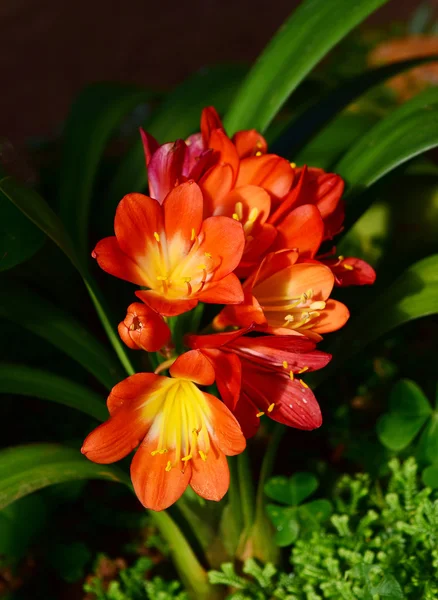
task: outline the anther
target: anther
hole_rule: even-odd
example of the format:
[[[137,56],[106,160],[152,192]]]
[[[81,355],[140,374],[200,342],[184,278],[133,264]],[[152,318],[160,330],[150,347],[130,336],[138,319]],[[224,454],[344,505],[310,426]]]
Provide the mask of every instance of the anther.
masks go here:
[[[254,222],[257,218],[259,211],[256,207],[255,207],[251,209],[251,210],[248,218],[250,222]]]
[[[271,413],[275,407],[275,403],[274,403],[270,404],[270,405],[267,410],[270,414]]]
[[[239,220],[241,220],[243,216],[243,206],[242,202],[237,202],[235,205],[235,214],[237,214],[239,218]]]
[[[290,163],[291,168],[295,169],[297,165],[295,164],[297,163],[291,162]]]
[[[264,414],[265,416],[265,412],[261,411],[262,412],[258,412],[256,415],[257,418],[259,418],[263,416]]]
[[[283,362],[282,364],[284,369],[287,369],[288,367],[288,363],[287,361],[283,361]]]
[[[343,265],[344,269],[352,271],[353,269],[354,271],[354,267],[353,266],[348,264],[345,264]]]
[[[191,241],[195,241],[194,240],[196,236],[196,233],[194,228],[192,228],[191,233]]]
[[[305,366],[299,370],[298,373],[299,374],[301,374],[307,371],[310,368],[307,366]]]
[[[190,283],[191,281],[191,277],[184,277],[183,280],[184,283]]]
[[[157,242],[160,242],[160,237],[158,233],[157,232],[153,232],[155,233],[153,234],[155,239],[156,239]]]
[[[291,380],[293,381],[294,379],[294,374],[292,370],[291,369],[289,373],[290,379]]]
[[[203,461],[206,461],[207,459],[207,455],[201,450],[198,451],[200,456]]]
[[[192,460],[192,454],[188,454],[187,456],[181,458],[181,461],[186,462],[190,460],[191,458]]]
[[[166,281],[168,280],[168,276],[166,276],[158,275],[156,278],[157,280],[162,281]]]
[[[262,140],[258,140],[256,143],[256,147],[260,149],[264,146],[263,145],[261,141]]]
[[[233,213],[232,218],[237,221],[240,221],[240,219],[237,213]]]
[[[172,465],[171,461],[168,461],[166,467],[165,466],[165,471],[168,472],[171,470],[172,466]]]
[[[341,263],[344,259],[344,256],[343,255],[340,255],[339,254],[338,259]]]
[[[204,253],[204,254],[206,257],[211,259],[212,258],[212,254],[211,254],[207,252]]]
[[[312,310],[321,310],[325,309],[326,305],[327,304],[323,301],[316,301],[311,304],[309,308]]]
[[[293,322],[294,320],[294,316],[290,314],[289,314],[285,316],[285,321],[289,322]]]
[[[257,151],[255,155],[257,157],[262,156],[262,152],[261,151]]]
[[[306,389],[310,387],[302,380],[299,380],[300,384],[305,388],[306,388]]]
[[[205,264],[201,264],[197,267],[201,270],[206,270],[206,268],[207,268]]]

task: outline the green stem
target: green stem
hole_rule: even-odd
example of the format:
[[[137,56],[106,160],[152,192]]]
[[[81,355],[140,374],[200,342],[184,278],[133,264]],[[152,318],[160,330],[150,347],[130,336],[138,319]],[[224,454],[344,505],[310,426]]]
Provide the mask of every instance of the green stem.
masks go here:
[[[265,503],[264,484],[272,472],[276,456],[280,442],[285,432],[285,427],[277,422],[274,426],[274,431],[271,439],[268,445],[267,450],[264,456],[260,472],[256,500],[256,510],[255,527],[257,523],[266,518],[265,513]]]
[[[243,525],[247,531],[250,529],[254,521],[255,507],[254,500],[255,494],[250,464],[248,448],[241,454],[237,458],[237,464],[238,480],[240,492],[240,501],[243,519]]]
[[[217,600],[222,597],[219,588],[209,583],[207,573],[198,560],[189,544],[179,528],[167,512],[152,512],[151,510],[150,515],[152,520],[169,546],[171,557],[181,579],[189,595],[192,600]]]

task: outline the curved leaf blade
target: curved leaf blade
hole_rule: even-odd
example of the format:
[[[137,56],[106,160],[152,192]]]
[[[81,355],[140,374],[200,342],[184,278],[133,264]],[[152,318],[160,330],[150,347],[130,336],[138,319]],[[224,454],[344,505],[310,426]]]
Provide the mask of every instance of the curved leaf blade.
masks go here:
[[[22,365],[7,363],[0,363],[0,394],[14,394],[35,397],[54,402],[76,409],[100,421],[104,421],[108,416],[105,404],[100,396],[86,387],[68,379],[49,372]]]
[[[117,468],[111,466],[92,463],[80,454],[79,450],[68,448],[53,444],[32,444],[32,445],[12,447],[0,452],[0,510],[16,500],[33,492],[48,486],[67,481],[89,479],[100,479],[118,482],[130,486],[129,478],[124,472]]]
[[[225,126],[230,135],[239,129],[255,128],[263,132],[277,113],[289,95],[320,60],[350,31],[376,9],[385,4],[387,0],[338,0],[334,3],[323,0],[304,0],[280,29],[261,55],[243,83],[227,115]]]
[[[361,349],[388,332],[412,320],[438,313],[438,254],[434,254],[412,265],[391,285],[384,291],[364,310],[347,324],[334,343],[329,346],[328,351],[334,356],[330,364],[311,377],[313,388],[329,376],[345,362],[355,356]]]
[[[74,103],[66,123],[60,173],[60,215],[81,254],[87,254],[87,242],[89,215],[93,187],[99,164],[110,136],[126,115],[139,105],[147,102],[151,96],[150,92],[133,85],[106,83],[97,83],[83,90]]]
[[[229,105],[230,99],[237,89],[245,72],[244,67],[234,66],[218,66],[196,73],[170,92],[160,108],[147,126],[147,130],[161,143],[183,139],[199,130],[200,116],[202,109],[206,106],[213,104],[220,113],[224,112]],[[124,195],[131,192],[142,192],[146,188],[147,178],[142,144],[140,138],[127,154],[120,164],[109,189],[109,203],[115,208]]]
[[[83,279],[102,324],[109,339],[120,361],[129,375],[135,372],[127,355],[125,348],[115,332],[116,328],[109,316],[109,312],[102,294],[90,276],[86,265],[77,255],[70,238],[59,218],[38,193],[21,185],[10,177],[5,177],[0,182],[0,191],[35,224],[64,252],[81,275]]]
[[[0,290],[0,316],[26,328],[50,343],[75,360],[91,373],[104,385],[108,388],[113,387],[123,376],[118,365],[103,345],[94,338],[75,318],[47,300],[43,298],[25,286],[9,280],[7,285]]]
[[[294,119],[271,146],[270,151],[274,153],[294,158],[310,141],[320,131],[337,115],[351,103],[373,87],[382,83],[393,76],[425,63],[437,61],[438,56],[432,56],[402,61],[369,70],[355,77],[349,78],[327,93]],[[302,163],[298,156],[295,162]]]

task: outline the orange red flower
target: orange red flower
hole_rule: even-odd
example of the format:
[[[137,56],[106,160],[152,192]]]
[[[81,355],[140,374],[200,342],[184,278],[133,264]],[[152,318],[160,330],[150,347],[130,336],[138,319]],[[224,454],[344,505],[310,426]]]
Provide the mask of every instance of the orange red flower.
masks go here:
[[[199,495],[206,499],[219,501],[229,488],[229,472],[226,457],[241,453],[245,447],[245,439],[235,418],[224,404],[217,398],[199,389],[196,384],[208,385],[213,383],[215,376],[213,368],[207,360],[194,366],[183,354],[170,368],[171,378],[149,373],[139,373],[127,378],[113,388],[107,402],[110,418],[88,435],[82,447],[82,453],[95,462],[105,464],[121,460],[139,445],[131,465],[131,477],[136,494],[145,507],[154,510],[163,510],[175,502],[182,494],[188,485]]]
[[[171,335],[170,329],[161,315],[146,305],[141,303],[132,303],[128,308],[126,318],[118,325],[118,331],[121,338],[128,347],[135,350],[140,349],[149,352],[154,352],[158,351],[169,342]]]
[[[244,237],[242,226],[234,220],[223,216],[219,216],[203,219],[203,196],[197,184],[190,181],[171,189],[161,205],[157,200],[141,194],[130,194],[124,197],[118,206],[115,218],[115,236],[103,239],[97,245],[93,254],[102,269],[113,275],[149,289],[136,292],[137,296],[151,308],[165,316],[178,315],[195,307],[199,301],[225,304],[242,301],[243,295],[240,283],[233,271],[240,262],[244,246]]]

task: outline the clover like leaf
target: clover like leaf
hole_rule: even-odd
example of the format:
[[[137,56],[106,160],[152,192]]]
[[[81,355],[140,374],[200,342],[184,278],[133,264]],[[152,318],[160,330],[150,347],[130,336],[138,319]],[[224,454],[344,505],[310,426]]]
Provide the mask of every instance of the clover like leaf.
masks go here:
[[[274,541],[278,546],[283,547],[288,546],[294,542],[298,537],[300,526],[296,519],[297,517],[297,509],[292,507],[282,507],[272,504],[268,504],[266,508],[268,516],[273,524],[275,529]]]
[[[432,413],[432,409],[427,399],[417,384],[410,380],[401,380],[396,383],[391,392],[389,403],[389,412],[381,416],[377,425],[377,433],[381,443],[391,450],[398,451],[403,449],[408,446],[418,433]]]
[[[272,499],[290,506],[296,506],[311,495],[318,488],[318,481],[315,476],[310,473],[300,472],[295,474],[290,478],[280,476],[269,479],[265,485],[264,490],[267,496]]]

